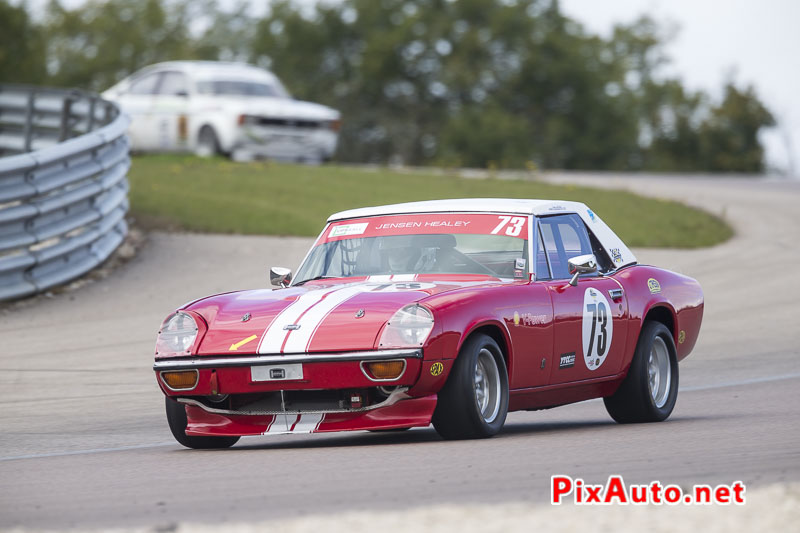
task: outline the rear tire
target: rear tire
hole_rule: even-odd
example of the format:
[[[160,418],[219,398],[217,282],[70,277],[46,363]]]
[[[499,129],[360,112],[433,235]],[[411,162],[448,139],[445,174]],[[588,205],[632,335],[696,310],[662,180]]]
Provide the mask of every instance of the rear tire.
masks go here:
[[[498,433],[502,428],[508,411],[509,393],[507,372],[501,349],[492,337],[482,334],[475,334],[467,340],[459,353],[452,370],[444,386],[438,395],[438,402],[432,418],[432,422],[437,432],[445,439],[466,439],[490,437]]]
[[[175,439],[181,444],[186,447],[194,449],[219,449],[228,448],[234,445],[241,437],[232,437],[190,436],[186,435],[187,418],[185,409],[185,405],[178,402],[166,396],[165,401],[167,418],[170,429]]]
[[[627,375],[617,391],[611,396],[604,398],[604,403],[609,414],[617,423],[641,423],[662,421],[669,417],[676,403],[678,390],[678,368],[676,348],[671,332],[663,323],[652,321],[646,321],[641,331],[632,362]]]

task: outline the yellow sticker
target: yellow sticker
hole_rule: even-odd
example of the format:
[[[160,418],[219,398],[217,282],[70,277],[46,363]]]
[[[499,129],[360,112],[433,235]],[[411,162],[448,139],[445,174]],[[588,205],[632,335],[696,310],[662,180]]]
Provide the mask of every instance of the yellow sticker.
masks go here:
[[[444,365],[440,362],[436,362],[431,365],[431,367],[430,372],[432,376],[437,376],[441,375],[444,369]]]
[[[253,335],[251,336],[246,338],[238,342],[231,344],[229,348],[229,351],[236,351],[241,347],[246,344],[256,339],[257,339],[257,335]]]
[[[656,293],[660,293],[661,291],[660,283],[657,280],[653,278],[649,278],[647,282],[650,292],[654,294]]]
[[[513,317],[514,323],[515,325],[519,325],[520,321],[520,317],[519,313],[515,311]]]
[[[682,329],[679,333],[678,339],[678,343],[681,344],[685,342],[686,332],[683,330]]]

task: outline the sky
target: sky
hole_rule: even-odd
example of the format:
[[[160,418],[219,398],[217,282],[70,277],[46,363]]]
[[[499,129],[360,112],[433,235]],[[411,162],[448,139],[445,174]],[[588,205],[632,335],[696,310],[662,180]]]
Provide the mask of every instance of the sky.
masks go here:
[[[615,24],[631,22],[643,14],[648,14],[660,23],[677,30],[665,49],[672,62],[665,70],[666,74],[679,77],[689,89],[703,89],[719,102],[725,82],[732,80],[738,87],[752,85],[758,96],[775,117],[778,126],[763,132],[762,139],[766,149],[766,161],[771,170],[800,179],[800,105],[798,99],[800,84],[800,0],[560,0],[562,11],[580,22],[592,33],[609,36]],[[250,0],[255,15],[263,15],[267,3],[263,0]],[[44,9],[48,0],[27,0],[34,10]],[[62,0],[63,4],[71,7],[82,4],[86,0]],[[239,0],[218,0],[222,6],[235,5]],[[312,5],[318,0],[295,0],[299,4]]]
[[[680,77],[688,88],[704,90],[719,100],[725,82],[732,79],[737,86],[752,85],[758,96],[775,117],[778,126],[763,133],[762,141],[765,145],[768,165],[800,180],[800,54],[800,0],[561,0],[561,11],[582,23],[587,30],[607,37],[615,24],[631,22],[644,13],[662,23],[676,25],[678,30],[665,50],[672,62],[667,71],[671,74]]]

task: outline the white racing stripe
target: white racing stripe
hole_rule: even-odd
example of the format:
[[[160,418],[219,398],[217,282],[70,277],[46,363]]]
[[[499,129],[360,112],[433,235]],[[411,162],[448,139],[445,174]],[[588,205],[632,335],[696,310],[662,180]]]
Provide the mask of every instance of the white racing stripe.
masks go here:
[[[274,415],[274,421],[263,434],[264,435],[294,434],[303,433],[311,433],[315,431],[324,418],[324,413],[310,413],[302,414],[291,413],[287,414],[280,414]]]
[[[312,433],[318,428],[324,417],[324,413],[310,413],[306,414],[302,414],[292,430],[291,433]]]
[[[359,294],[373,290],[376,286],[368,285],[356,285],[342,288],[329,294],[307,310],[296,323],[299,329],[283,333],[289,333],[282,353],[303,353],[307,351],[311,340],[318,327],[332,311],[342,303]]]
[[[312,290],[304,293],[280,312],[273,320],[266,329],[258,347],[258,353],[262,354],[267,353],[277,353],[279,352],[288,331],[284,329],[287,325],[294,324],[299,317],[310,308],[317,304],[325,295],[341,289],[337,287],[327,288],[328,289]]]

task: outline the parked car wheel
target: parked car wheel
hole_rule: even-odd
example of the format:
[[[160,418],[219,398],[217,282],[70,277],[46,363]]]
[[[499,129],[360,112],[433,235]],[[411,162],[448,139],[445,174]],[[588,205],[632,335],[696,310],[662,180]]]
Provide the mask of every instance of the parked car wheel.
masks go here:
[[[647,321],[642,328],[631,365],[625,379],[614,395],[604,398],[605,407],[612,418],[619,423],[635,423],[664,421],[671,413],[676,403],[678,388],[678,367],[676,349],[672,334],[666,326],[659,322]]]
[[[498,433],[504,424],[508,409],[509,396],[507,371],[500,348],[492,338],[486,335],[478,334],[469,338],[462,348],[445,385],[439,393],[437,406],[432,419],[433,424],[437,432],[446,439],[461,439],[490,437]]]
[[[165,397],[166,411],[168,423],[171,431],[175,439],[181,444],[186,447],[196,449],[213,449],[228,448],[234,445],[238,441],[240,437],[220,437],[198,436],[190,436],[186,435],[185,431],[187,424],[187,418],[185,409],[185,405],[178,402],[168,397]]]
[[[195,150],[195,154],[200,157],[211,157],[220,153],[221,152],[217,136],[213,128],[207,125],[202,127],[198,135],[198,141]]]

